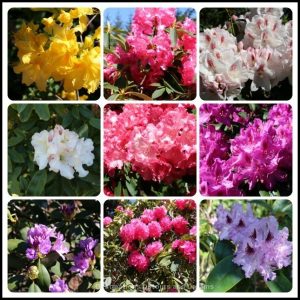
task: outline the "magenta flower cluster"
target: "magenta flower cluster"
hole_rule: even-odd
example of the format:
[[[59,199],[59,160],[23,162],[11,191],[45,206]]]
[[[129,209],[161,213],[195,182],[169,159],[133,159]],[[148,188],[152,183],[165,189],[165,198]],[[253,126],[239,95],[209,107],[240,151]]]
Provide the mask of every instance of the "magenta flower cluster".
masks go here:
[[[250,278],[256,272],[260,273],[263,277],[265,281],[271,281],[275,279],[276,275],[275,271],[291,264],[292,242],[288,240],[289,232],[287,228],[279,229],[277,219],[273,216],[264,217],[260,219],[255,217],[250,204],[248,205],[245,213],[241,204],[235,203],[231,210],[224,209],[221,204],[217,209],[217,219],[214,224],[215,229],[219,232],[220,240],[231,240],[236,246],[236,251],[234,255],[233,262],[241,267],[245,273],[245,277]]]
[[[28,247],[26,250],[26,257],[30,260],[34,260],[45,256],[51,252],[57,252],[64,260],[64,254],[69,253],[69,248],[66,243],[63,236],[60,232],[56,232],[55,226],[52,228],[42,224],[35,224],[35,226],[29,229],[27,233],[27,243]],[[54,238],[54,242],[52,241]]]
[[[287,181],[288,175],[291,171],[292,165],[292,111],[290,105],[285,104],[281,104],[270,106],[266,120],[263,120],[253,115],[246,106],[237,106],[225,104],[221,105],[202,105],[200,112],[200,188],[202,195],[215,196],[242,196],[248,191],[254,190],[258,185],[264,189],[270,191],[274,190],[278,183]],[[229,127],[234,125],[240,127],[240,131],[233,138],[229,136],[228,131],[216,129],[216,121]]]
[[[196,243],[195,239],[196,231],[196,227],[191,225],[188,220],[181,215],[174,216],[173,218],[169,215],[167,207],[163,205],[150,209],[145,209],[139,218],[132,218],[133,215],[126,215],[133,219],[120,228],[119,236],[122,242],[122,247],[128,254],[127,265],[134,268],[139,272],[144,272],[148,270],[151,262],[154,261],[156,256],[164,250],[164,244],[166,241],[170,242],[170,234],[173,233],[179,239],[173,240],[172,249],[177,252],[177,249],[190,264],[195,263],[196,259]],[[192,200],[179,200],[174,202],[176,207],[179,211],[195,211],[195,202]],[[118,206],[117,211],[123,213],[126,211]],[[188,238],[182,239],[182,235],[187,235]],[[107,226],[110,226],[111,221]]]
[[[80,276],[83,276],[90,267],[90,266],[95,264],[95,258],[94,249],[99,241],[90,237],[89,237],[82,240],[80,240],[79,245],[80,252],[78,253],[74,256],[74,264],[70,269],[71,272],[79,273]]]
[[[153,83],[157,83],[164,76],[167,69],[174,66],[175,51],[181,51],[179,71],[181,75],[182,84],[186,86],[190,86],[195,84],[196,50],[196,23],[188,17],[182,22],[176,22],[176,8],[137,8],[132,19],[131,30],[126,38],[127,48],[121,45],[117,45],[114,51],[105,55],[106,65],[104,72],[104,79],[112,84],[121,76],[124,69],[126,72],[135,83],[147,88]],[[169,31],[176,28],[181,30],[175,45],[173,46]],[[117,65],[123,65],[123,70],[121,71],[116,68]]]

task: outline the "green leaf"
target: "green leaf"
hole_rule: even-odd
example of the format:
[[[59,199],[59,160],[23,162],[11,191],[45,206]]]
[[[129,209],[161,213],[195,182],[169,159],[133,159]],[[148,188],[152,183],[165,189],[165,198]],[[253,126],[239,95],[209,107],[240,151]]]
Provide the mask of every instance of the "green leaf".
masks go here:
[[[51,273],[52,272],[59,277],[61,277],[62,273],[61,270],[60,263],[58,260],[55,265],[50,268]]]
[[[27,244],[23,241],[25,240],[17,239],[8,239],[8,251],[11,252],[15,250],[21,245],[23,245],[21,244],[25,245]]]
[[[92,284],[91,289],[98,290],[100,290],[100,281],[97,281]]]
[[[38,285],[33,282],[32,283],[29,287],[28,293],[29,292],[36,292],[34,293],[38,292],[42,292]]]
[[[136,196],[137,194],[136,186],[137,188],[137,186],[135,182],[134,181],[130,181],[130,182],[126,180],[125,184],[126,184],[127,189],[131,196]]]
[[[19,113],[19,117],[21,122],[26,122],[30,119],[33,109],[33,105],[31,104],[27,104],[29,105],[26,105],[24,109],[22,109]]]
[[[80,138],[84,137],[87,138],[88,136],[88,126],[89,125],[85,124],[79,129],[78,134]]]
[[[269,192],[268,191],[260,190],[259,193],[259,195],[263,197],[264,196],[270,196]]]
[[[229,290],[244,278],[244,274],[240,267],[232,262],[233,257],[234,256],[230,255],[221,260],[214,268],[210,273],[207,279],[206,284],[209,288],[207,288],[206,292],[225,292]]]
[[[100,130],[100,120],[97,118],[93,118],[89,119],[89,124],[93,127],[99,130]]]
[[[23,153],[20,153],[13,148],[11,149],[9,149],[9,156],[13,162],[18,163],[24,163],[25,161],[25,157],[24,159]]]
[[[65,129],[66,128],[71,124],[73,120],[73,116],[71,112],[68,112],[63,118],[62,125]]]
[[[26,241],[27,237],[27,233],[29,229],[30,228],[26,226],[20,230],[20,233],[23,240]]]
[[[40,120],[47,121],[50,119],[50,113],[49,108],[47,104],[34,104],[34,107],[35,111],[37,114]]]
[[[122,184],[120,180],[117,185],[114,189],[114,195],[117,196],[121,196],[122,188]]]
[[[117,93],[115,94],[113,94],[106,99],[108,100],[117,100],[119,96],[119,94]]]
[[[161,89],[156,89],[152,94],[152,99],[154,99],[158,98],[163,95],[166,90],[165,88],[159,88]]]
[[[30,196],[39,196],[44,195],[44,191],[47,180],[47,173],[46,169],[38,171],[37,171],[29,183],[28,188],[26,194]]]
[[[39,261],[38,265],[38,269],[39,273],[38,277],[38,281],[41,286],[46,288],[48,291],[51,281],[50,276],[48,271],[45,266],[41,263]]]
[[[100,276],[101,274],[99,270],[98,269],[94,269],[92,273],[93,273],[93,277],[96,279],[100,280]]]
[[[214,251],[216,259],[217,262],[221,261],[221,260],[230,255],[233,255],[234,250],[234,246],[231,242],[226,240],[221,240],[223,241],[218,241],[215,246]]]
[[[292,283],[282,272],[278,272],[277,276],[276,276],[275,280],[271,281],[267,281],[266,284],[272,293],[273,292],[289,292],[292,288]]]
[[[177,44],[177,32],[176,27],[175,29],[174,27],[170,29],[170,35],[171,43],[172,47],[175,47]]]
[[[287,214],[291,219],[292,215],[292,205],[291,201],[287,200],[275,200],[272,207],[273,212],[277,215],[285,215]]]
[[[25,137],[25,135],[15,135],[17,136],[10,137],[8,140],[8,147],[16,146],[17,145],[23,141]]]
[[[256,109],[256,104],[249,104],[249,106],[251,110],[251,111],[255,111]]]
[[[110,84],[106,82],[105,84],[104,82],[104,89],[109,89],[115,92],[118,92],[119,90],[120,89],[116,86]]]

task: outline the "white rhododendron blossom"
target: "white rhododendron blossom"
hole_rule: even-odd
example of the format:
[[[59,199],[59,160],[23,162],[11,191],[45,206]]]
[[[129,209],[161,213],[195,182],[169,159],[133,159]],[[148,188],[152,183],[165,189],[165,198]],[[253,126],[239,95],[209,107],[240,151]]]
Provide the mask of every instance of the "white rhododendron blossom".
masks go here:
[[[56,125],[54,129],[48,132],[46,130],[33,134],[31,143],[35,151],[34,156],[34,160],[38,165],[40,170],[45,169],[49,163],[49,170],[57,173],[60,172],[61,176],[70,179],[74,178],[74,171],[78,172],[78,177],[83,177],[87,176],[89,172],[83,168],[83,165],[92,166],[95,155],[91,152],[95,149],[92,140],[90,139],[79,138],[78,134],[74,132],[64,128],[60,125]]]
[[[247,81],[251,79],[251,91],[256,91],[260,88],[265,91],[268,92],[281,81],[288,78],[291,84],[292,68],[292,20],[283,25],[281,18],[283,13],[282,9],[272,8],[253,9],[244,16],[233,16],[232,18],[239,30],[237,38],[226,30],[227,25],[222,28],[205,29],[200,35],[200,61],[201,95],[203,99],[208,100],[214,99],[231,100],[237,98],[240,94],[242,89]]]

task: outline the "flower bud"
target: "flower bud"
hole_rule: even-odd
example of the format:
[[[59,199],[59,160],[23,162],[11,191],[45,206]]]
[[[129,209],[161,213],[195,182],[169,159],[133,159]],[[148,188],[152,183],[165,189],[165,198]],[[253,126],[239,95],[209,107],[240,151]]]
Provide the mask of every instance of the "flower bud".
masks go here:
[[[27,276],[32,280],[33,280],[37,279],[39,274],[39,270],[38,270],[37,266],[33,266],[29,267],[29,268],[27,272]]]
[[[94,249],[94,255],[95,253],[96,258],[100,258],[100,243],[98,243]]]

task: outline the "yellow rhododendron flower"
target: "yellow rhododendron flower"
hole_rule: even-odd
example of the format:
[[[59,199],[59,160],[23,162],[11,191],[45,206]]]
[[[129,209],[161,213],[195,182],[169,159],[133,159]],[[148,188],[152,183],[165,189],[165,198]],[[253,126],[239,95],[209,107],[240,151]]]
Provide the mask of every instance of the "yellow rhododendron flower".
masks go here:
[[[75,90],[70,92],[67,92],[63,90],[60,96],[61,96],[62,99],[69,100],[87,100],[88,98],[88,96],[86,95],[79,95],[79,99],[77,99],[77,95]]]
[[[22,25],[20,29],[14,34],[14,43],[18,50],[17,54],[19,61],[14,67],[15,73],[22,73],[22,82],[28,86],[34,83],[40,91],[46,91],[48,78],[52,78],[56,81],[61,81],[64,89],[62,98],[76,100],[76,91],[85,88],[88,93],[93,93],[99,88],[100,82],[100,58],[101,52],[98,42],[94,42],[100,39],[100,26],[95,31],[85,35],[84,40],[81,35],[86,32],[90,23],[90,16],[99,14],[91,8],[78,8],[68,10],[64,9],[55,11],[51,17],[41,19],[41,26],[31,23]],[[80,96],[84,99],[88,96]]]

